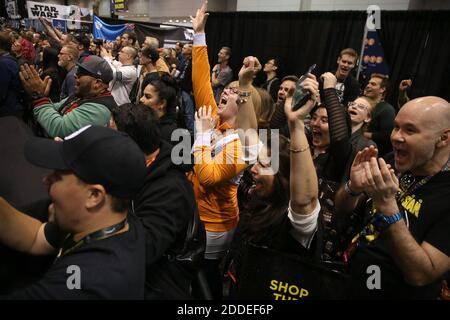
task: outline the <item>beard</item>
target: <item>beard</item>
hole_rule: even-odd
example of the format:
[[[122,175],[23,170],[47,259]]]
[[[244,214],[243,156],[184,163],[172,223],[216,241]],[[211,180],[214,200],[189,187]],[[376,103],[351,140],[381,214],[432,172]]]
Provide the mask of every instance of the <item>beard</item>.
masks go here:
[[[75,91],[75,96],[79,98],[84,98],[90,95],[91,88],[90,87],[90,83],[86,84],[82,84],[80,83],[78,87]]]

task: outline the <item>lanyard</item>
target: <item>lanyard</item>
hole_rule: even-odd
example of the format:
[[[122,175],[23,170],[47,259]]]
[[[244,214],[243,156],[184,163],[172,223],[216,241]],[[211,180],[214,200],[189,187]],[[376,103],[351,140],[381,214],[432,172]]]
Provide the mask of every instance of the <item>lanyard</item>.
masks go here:
[[[343,257],[345,262],[348,262],[351,256],[359,245],[362,239],[366,239],[369,243],[376,239],[379,235],[379,232],[375,230],[375,228],[372,221],[359,233],[354,237],[351,244],[348,249],[344,252]],[[409,184],[403,192],[399,190],[396,195],[396,199],[397,203],[401,203],[407,196],[411,194],[415,191],[422,187],[434,177],[437,173],[428,176],[423,178],[415,184],[413,175],[409,173],[400,177],[401,184]],[[448,171],[450,163],[450,158],[445,165],[441,169],[438,173]],[[372,208],[370,214],[373,220],[374,212],[373,203]],[[407,220],[407,226],[409,225],[408,220],[408,214],[404,213]]]
[[[125,228],[128,219],[124,219],[124,220],[116,224],[96,231],[86,236],[79,241],[75,242],[73,238],[73,234],[68,235],[63,244],[55,261],[61,258],[67,254],[79,248],[85,244],[88,244],[92,242],[104,239],[113,235]]]
[[[410,195],[411,194],[418,189],[422,187],[432,179],[437,173],[423,178],[419,181],[416,183],[414,183],[414,179],[413,174],[409,173],[400,177],[401,186],[403,184],[408,185],[408,187],[404,188],[406,190],[402,192],[400,190],[397,192],[396,197],[397,202],[400,202],[406,198],[406,196]],[[444,172],[449,170],[450,160],[450,158],[444,166],[443,166],[439,172]]]

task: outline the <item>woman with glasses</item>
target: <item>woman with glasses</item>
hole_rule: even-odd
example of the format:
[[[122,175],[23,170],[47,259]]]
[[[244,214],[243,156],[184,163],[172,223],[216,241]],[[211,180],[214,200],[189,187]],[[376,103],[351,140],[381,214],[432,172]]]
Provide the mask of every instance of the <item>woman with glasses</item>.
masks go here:
[[[374,108],[376,104],[375,101],[370,98],[364,96],[358,97],[354,102],[349,102],[347,111],[351,121],[351,131],[350,142],[353,146],[356,151],[362,150],[366,147],[368,147],[372,145],[376,147],[376,143],[364,137],[363,132],[367,127],[371,120],[371,115]]]
[[[258,125],[253,107],[251,96],[250,86],[253,76],[260,66],[256,58],[252,57],[247,59],[240,72],[239,88],[228,88],[224,90],[220,97],[218,105],[216,104],[210,80],[210,70],[205,35],[205,26],[207,17],[205,1],[192,21],[195,34],[194,38],[192,56],[192,82],[197,111],[195,126],[196,130],[193,152],[195,160],[194,169],[190,179],[193,185],[198,207],[200,218],[205,227],[207,237],[204,263],[202,267],[212,294],[215,299],[222,299],[222,278],[219,266],[229,247],[239,220],[239,210],[237,200],[237,190],[241,173],[247,166],[244,160],[243,147],[236,128],[247,129],[248,122],[252,121],[253,129]],[[198,295],[198,287],[194,292]]]

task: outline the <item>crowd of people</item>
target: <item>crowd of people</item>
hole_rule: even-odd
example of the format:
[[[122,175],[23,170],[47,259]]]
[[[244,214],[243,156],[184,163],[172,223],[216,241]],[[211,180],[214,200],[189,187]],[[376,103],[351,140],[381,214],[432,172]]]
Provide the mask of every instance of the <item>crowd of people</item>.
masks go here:
[[[363,89],[352,74],[359,56],[353,48],[344,48],[337,58],[337,69],[317,76],[308,73],[301,86],[307,97],[299,103],[295,99],[299,78],[293,74],[278,78],[280,61],[277,57],[270,58],[263,66],[256,56],[244,57],[236,82],[229,64],[232,48],[221,47],[214,67],[209,65],[205,29],[208,16],[206,0],[192,19],[194,43],[178,43],[174,49],[162,48],[156,38],[146,37],[140,47],[135,33],[127,30],[113,42],[104,42],[85,34],[62,34],[43,19],[44,33],[6,28],[0,32],[0,116],[24,122],[35,135],[25,146],[25,156],[29,162],[55,171],[43,180],[49,191],[48,222],[42,222],[16,209],[0,193],[0,243],[19,251],[35,255],[54,255],[55,261],[38,281],[12,292],[0,291],[1,299],[233,299],[240,297],[243,271],[248,269],[246,254],[249,245],[258,245],[308,260],[320,249],[320,260],[344,266],[339,271],[349,275],[348,298],[385,299],[427,299],[448,298],[447,280],[450,273],[450,195],[450,103],[433,95],[410,100],[405,92],[412,82],[406,79],[399,84],[400,98],[395,107],[384,100],[391,86],[387,76],[373,73]],[[381,269],[381,284],[375,288],[368,286],[368,268],[375,265]],[[79,279],[68,285],[74,265],[82,271]],[[259,87],[254,81],[259,72],[265,73],[266,81]]]

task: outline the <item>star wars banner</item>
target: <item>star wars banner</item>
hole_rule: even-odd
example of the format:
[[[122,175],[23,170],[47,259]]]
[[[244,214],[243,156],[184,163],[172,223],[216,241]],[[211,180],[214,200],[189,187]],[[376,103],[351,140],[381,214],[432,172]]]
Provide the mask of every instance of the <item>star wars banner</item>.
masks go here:
[[[92,21],[92,8],[82,8],[78,6],[74,5],[67,6],[47,3],[43,3],[30,1],[27,1],[28,17],[31,19],[37,19],[41,17],[49,19],[58,19],[86,21]]]

